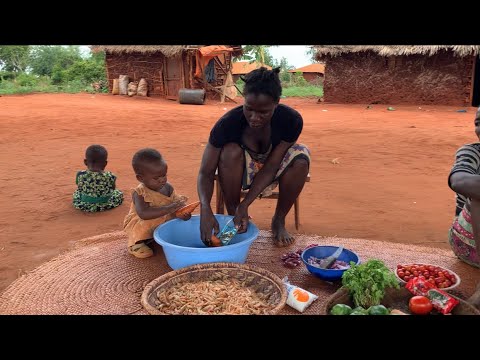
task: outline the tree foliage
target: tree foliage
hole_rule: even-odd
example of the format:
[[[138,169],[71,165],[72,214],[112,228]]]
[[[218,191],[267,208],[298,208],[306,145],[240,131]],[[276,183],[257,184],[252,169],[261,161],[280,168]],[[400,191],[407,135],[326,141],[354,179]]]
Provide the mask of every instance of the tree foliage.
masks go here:
[[[30,65],[34,74],[41,76],[59,77],[58,75],[54,75],[54,71],[59,72],[64,70],[71,66],[75,63],[82,60],[80,52],[79,46],[34,46],[32,49]]]
[[[247,45],[243,47],[243,55],[239,60],[247,60],[251,62],[257,61],[256,62],[262,65],[268,65],[274,67],[274,60],[268,49],[268,48],[272,46],[266,45]]]
[[[3,71],[8,72],[25,72],[29,64],[30,46],[0,46],[0,67]]]

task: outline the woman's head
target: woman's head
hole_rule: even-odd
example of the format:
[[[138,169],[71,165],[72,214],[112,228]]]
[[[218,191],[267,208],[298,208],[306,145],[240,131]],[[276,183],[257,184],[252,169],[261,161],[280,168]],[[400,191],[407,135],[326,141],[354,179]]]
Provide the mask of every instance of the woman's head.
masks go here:
[[[279,77],[279,67],[269,71],[266,67],[262,67],[249,73],[242,79],[245,83],[243,93],[245,98],[245,102],[243,108],[243,112],[250,127],[255,128],[261,128],[270,122],[281,95],[282,91],[281,83]]]
[[[157,150],[150,148],[145,148],[136,152],[132,160],[132,166],[135,172],[137,180],[143,183],[148,188],[155,191],[161,190],[167,181],[167,173],[168,167],[162,156]]]
[[[98,145],[90,145],[86,150],[85,156],[84,163],[88,168],[89,170],[94,171],[103,171],[107,164],[108,153],[105,147]]]
[[[480,106],[477,110],[476,115],[474,121],[475,128],[475,132],[477,136],[479,139],[480,141]]]

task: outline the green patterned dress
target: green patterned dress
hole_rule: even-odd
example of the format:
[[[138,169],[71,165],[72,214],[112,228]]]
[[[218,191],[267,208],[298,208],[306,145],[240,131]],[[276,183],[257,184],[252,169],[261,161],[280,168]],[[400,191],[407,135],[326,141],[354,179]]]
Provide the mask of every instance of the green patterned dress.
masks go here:
[[[96,212],[108,210],[116,207],[122,204],[123,200],[123,193],[119,190],[115,189],[116,176],[112,173],[108,171],[102,172],[95,172],[88,170],[78,171],[76,178],[76,184],[78,185],[78,189],[73,193],[73,206],[78,209],[87,212]]]

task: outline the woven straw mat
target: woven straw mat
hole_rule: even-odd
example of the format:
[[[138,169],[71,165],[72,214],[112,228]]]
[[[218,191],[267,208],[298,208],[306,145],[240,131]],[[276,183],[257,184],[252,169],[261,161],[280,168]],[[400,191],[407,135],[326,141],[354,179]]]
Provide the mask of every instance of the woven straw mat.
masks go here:
[[[19,278],[8,287],[0,297],[0,314],[147,314],[140,302],[142,292],[146,284],[171,270],[167,264],[161,248],[156,244],[154,257],[146,259],[138,259],[127,253],[127,238],[124,232],[118,231],[81,240],[75,248],[60,255]],[[283,266],[280,258],[283,253],[296,250],[310,244],[341,245],[358,253],[363,262],[371,258],[381,259],[392,269],[399,263],[419,262],[440,265],[455,271],[461,278],[461,283],[454,294],[462,298],[470,296],[480,278],[480,270],[472,267],[458,260],[450,250],[440,249],[395,243],[346,238],[296,235],[296,243],[288,248],[277,248],[273,245],[271,232],[262,230],[257,240],[252,244],[246,263],[265,268],[282,278],[288,276],[290,282],[319,296],[303,314],[321,314],[329,297],[339,288],[340,284],[332,284],[321,280],[311,275],[303,264],[294,269],[289,269]],[[286,304],[280,314],[301,314]]]

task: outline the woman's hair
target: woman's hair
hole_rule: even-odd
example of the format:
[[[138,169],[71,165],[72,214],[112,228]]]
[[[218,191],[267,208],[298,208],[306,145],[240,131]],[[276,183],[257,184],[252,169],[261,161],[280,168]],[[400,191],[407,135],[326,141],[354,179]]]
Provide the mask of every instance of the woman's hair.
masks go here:
[[[147,163],[153,163],[159,161],[164,162],[162,155],[156,150],[152,148],[145,148],[140,150],[135,153],[132,159],[132,166],[136,174],[141,174],[143,169],[143,165]]]
[[[245,82],[244,90],[243,91],[244,95],[252,93],[257,95],[262,94],[268,95],[272,97],[274,101],[278,102],[282,93],[282,89],[281,84],[279,77],[280,68],[279,67],[269,70],[265,67],[261,67],[252,71],[245,76],[240,78]]]
[[[85,157],[88,163],[92,164],[99,163],[103,161],[107,161],[108,155],[106,148],[100,145],[90,145],[86,150]]]

